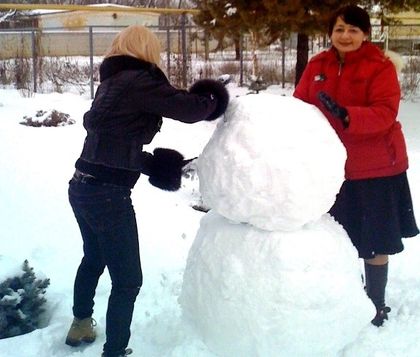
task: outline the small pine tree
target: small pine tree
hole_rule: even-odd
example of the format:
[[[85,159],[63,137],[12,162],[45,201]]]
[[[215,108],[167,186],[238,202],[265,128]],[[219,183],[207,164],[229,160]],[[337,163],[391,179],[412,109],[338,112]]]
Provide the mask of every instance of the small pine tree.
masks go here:
[[[44,310],[42,307],[46,301],[44,297],[46,290],[50,283],[49,279],[40,280],[36,278],[34,273],[27,260],[25,260],[22,267],[23,275],[7,279],[0,285],[0,339],[11,337],[28,333],[38,328],[40,323],[40,318]]]

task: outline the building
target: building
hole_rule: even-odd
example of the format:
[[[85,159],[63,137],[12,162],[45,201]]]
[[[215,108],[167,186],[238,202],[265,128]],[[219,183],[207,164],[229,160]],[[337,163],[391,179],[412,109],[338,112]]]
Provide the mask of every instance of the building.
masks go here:
[[[81,6],[79,10],[39,10],[17,20],[8,22],[7,30],[4,25],[0,33],[0,59],[5,59],[19,57],[32,57],[35,50],[37,56],[90,56],[90,45],[94,55],[103,55],[116,33],[124,27],[135,24],[158,28],[160,13],[148,11],[141,9],[108,4],[88,6],[97,10],[88,10]],[[106,7],[120,7],[122,11],[105,11]],[[136,9],[136,11],[129,11],[129,9]]]
[[[372,19],[372,40],[385,48],[388,48],[400,53],[409,53],[420,54],[420,12],[411,11],[409,12],[403,12],[390,15],[391,20],[386,24],[381,23],[380,19]]]

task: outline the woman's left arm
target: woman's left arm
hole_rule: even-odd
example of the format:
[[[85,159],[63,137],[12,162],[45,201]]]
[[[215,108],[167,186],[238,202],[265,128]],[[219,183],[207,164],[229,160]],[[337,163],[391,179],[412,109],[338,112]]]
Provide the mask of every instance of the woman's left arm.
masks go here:
[[[367,90],[366,104],[362,106],[346,106],[350,122],[348,129],[348,133],[353,134],[373,134],[386,131],[395,123],[398,113],[400,98],[400,88],[396,71],[392,62],[388,60],[378,70],[373,73]]]

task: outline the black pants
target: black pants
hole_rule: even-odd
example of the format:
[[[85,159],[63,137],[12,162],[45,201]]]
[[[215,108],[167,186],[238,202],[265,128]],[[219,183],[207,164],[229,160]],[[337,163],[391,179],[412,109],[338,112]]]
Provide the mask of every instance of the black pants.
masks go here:
[[[112,288],[108,303],[106,319],[106,342],[104,346],[104,351],[106,356],[122,355],[128,344],[130,336],[130,327],[135,301],[142,284],[142,275],[139,251],[138,235],[136,219],[130,196],[131,188],[105,184],[91,184],[71,179],[69,189],[69,199],[82,235],[84,256],[78,269],[74,286],[74,299],[73,312],[74,316],[81,319],[92,316],[95,292],[100,276],[107,266],[112,282]]]

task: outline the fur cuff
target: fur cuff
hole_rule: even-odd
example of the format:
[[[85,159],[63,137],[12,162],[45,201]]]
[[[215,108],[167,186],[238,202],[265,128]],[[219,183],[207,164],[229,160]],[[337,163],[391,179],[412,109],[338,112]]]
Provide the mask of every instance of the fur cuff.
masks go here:
[[[177,191],[181,186],[182,167],[184,166],[184,156],[175,150],[162,148],[156,148],[153,152],[153,157],[151,154],[149,164],[147,169],[141,171],[149,176],[149,182],[156,187],[168,191]]]
[[[204,79],[196,81],[190,88],[188,92],[198,94],[209,94],[214,96],[217,100],[217,105],[215,111],[208,117],[204,120],[210,121],[215,120],[225,112],[229,102],[229,94],[227,90],[223,84],[219,81],[211,79]]]

